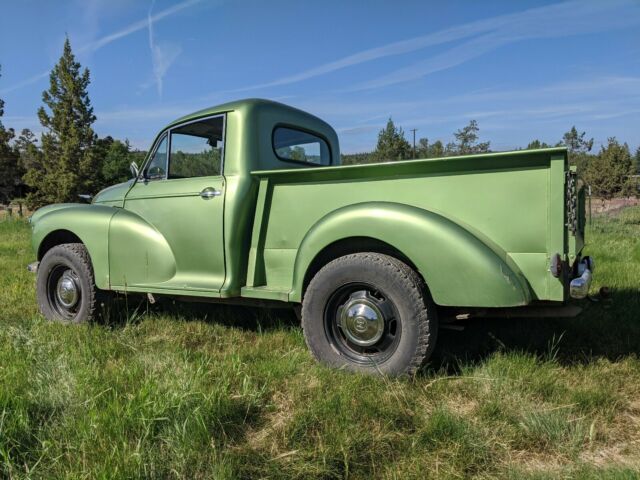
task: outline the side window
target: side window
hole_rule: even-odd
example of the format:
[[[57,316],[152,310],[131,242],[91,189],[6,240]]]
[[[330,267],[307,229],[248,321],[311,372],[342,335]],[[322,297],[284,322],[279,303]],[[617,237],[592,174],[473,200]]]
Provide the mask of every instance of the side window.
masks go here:
[[[276,127],[273,133],[273,148],[276,156],[282,160],[289,161],[305,162],[316,165],[331,165],[330,151],[327,142],[322,138],[316,135],[303,131],[291,128],[283,127]]]
[[[169,179],[222,175],[223,136],[223,128],[224,124],[223,117],[219,116],[187,124],[171,130],[171,148],[169,160]]]
[[[148,166],[145,175],[147,179],[152,180],[165,179],[167,162],[167,137],[165,135],[158,145]]]

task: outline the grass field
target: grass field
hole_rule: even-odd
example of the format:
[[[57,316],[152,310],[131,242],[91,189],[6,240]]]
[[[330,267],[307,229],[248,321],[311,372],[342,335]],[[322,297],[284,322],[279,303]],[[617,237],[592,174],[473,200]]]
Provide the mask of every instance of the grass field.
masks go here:
[[[67,326],[45,322],[38,313],[34,297],[34,278],[24,268],[32,258],[27,224],[14,220],[0,221],[0,478],[475,478],[639,478],[640,470],[640,209],[634,206],[611,217],[596,218],[588,233],[588,253],[597,258],[594,291],[604,284],[612,288],[609,300],[586,302],[586,312],[576,319],[468,320],[463,331],[442,331],[434,359],[416,378],[400,380],[357,376],[320,367],[311,360],[293,315],[283,312],[188,304],[140,305],[129,298],[127,315],[119,315],[110,325]]]

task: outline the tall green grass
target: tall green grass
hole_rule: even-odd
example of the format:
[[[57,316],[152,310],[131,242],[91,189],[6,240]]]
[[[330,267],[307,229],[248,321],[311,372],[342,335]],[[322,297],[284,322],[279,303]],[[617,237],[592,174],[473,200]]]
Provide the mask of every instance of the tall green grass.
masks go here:
[[[27,224],[13,220],[0,221],[0,478],[497,478],[638,478],[640,467],[640,208],[630,208],[613,217],[597,217],[588,232],[588,252],[597,259],[594,293],[604,284],[611,288],[611,298],[585,302],[586,312],[574,319],[468,320],[462,332],[442,330],[439,346],[429,366],[415,378],[402,380],[356,376],[315,365],[307,352],[299,327],[290,313],[170,302],[151,306],[131,297],[115,311],[111,324],[68,326],[45,322],[38,313],[34,297],[34,278],[24,268],[32,258]]]

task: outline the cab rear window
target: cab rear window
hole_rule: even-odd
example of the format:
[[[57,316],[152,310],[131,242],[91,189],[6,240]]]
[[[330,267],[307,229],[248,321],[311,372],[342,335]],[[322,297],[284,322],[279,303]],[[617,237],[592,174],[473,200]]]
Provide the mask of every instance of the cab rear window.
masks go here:
[[[324,165],[331,165],[331,159],[330,150],[326,141],[321,137],[305,131],[287,127],[275,127],[273,134],[273,148],[276,155],[280,160],[306,163],[319,166]]]

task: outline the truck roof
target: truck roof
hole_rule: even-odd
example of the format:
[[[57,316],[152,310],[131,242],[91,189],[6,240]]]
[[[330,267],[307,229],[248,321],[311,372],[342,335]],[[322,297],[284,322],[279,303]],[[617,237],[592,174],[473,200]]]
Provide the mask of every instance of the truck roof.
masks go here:
[[[331,128],[325,121],[307,112],[279,102],[260,98],[249,98],[245,99],[241,99],[213,106],[188,114],[173,121],[167,126],[172,126],[176,124],[198,118],[236,110],[246,109],[278,111],[284,113],[288,112],[297,116],[302,115],[312,118]]]

